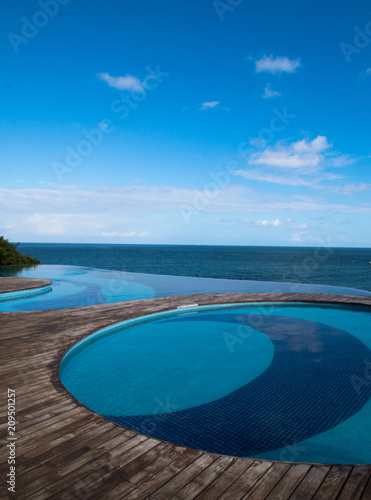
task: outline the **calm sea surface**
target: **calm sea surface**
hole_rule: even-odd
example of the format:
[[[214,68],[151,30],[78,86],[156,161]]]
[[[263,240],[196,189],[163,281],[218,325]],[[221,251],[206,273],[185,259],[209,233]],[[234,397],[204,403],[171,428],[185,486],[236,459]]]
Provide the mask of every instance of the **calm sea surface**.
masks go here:
[[[320,284],[358,288],[371,291],[371,249],[333,248],[322,247],[314,248],[292,247],[249,247],[203,246],[85,244],[65,244],[23,243],[18,247],[21,252],[38,258],[44,264],[73,265],[104,269],[121,270],[131,272],[155,274],[265,281],[277,281]]]

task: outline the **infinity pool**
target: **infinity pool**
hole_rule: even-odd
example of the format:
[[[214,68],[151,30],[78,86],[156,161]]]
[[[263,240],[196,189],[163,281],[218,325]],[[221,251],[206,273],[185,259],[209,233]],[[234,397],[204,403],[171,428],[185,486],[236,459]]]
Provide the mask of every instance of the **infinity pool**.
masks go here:
[[[5,301],[0,293],[0,311],[31,311],[85,306],[148,298],[205,293],[272,292],[285,293],[326,293],[371,296],[371,292],[352,288],[320,285],[277,282],[202,278],[133,273],[106,270],[75,266],[49,265],[40,265],[35,267],[6,270],[0,268],[0,276],[13,276],[31,278],[44,278],[52,281],[52,287],[44,293],[32,296],[21,296],[16,292],[12,294],[13,300],[7,297]]]
[[[273,460],[336,463],[366,464],[371,462],[371,440],[364,438],[371,435],[371,311],[368,307],[279,303],[256,304],[225,306],[203,306],[168,312],[128,321],[103,329],[77,344],[63,359],[60,368],[61,381],[78,400],[96,412],[124,426],[153,437],[177,444],[216,453]]]

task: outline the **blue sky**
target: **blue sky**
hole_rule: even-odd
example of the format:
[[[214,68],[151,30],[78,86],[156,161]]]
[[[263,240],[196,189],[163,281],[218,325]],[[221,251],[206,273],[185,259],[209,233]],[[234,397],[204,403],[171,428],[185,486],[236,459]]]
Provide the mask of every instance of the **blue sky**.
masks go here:
[[[371,14],[369,2],[331,1],[218,0],[214,1],[115,0],[6,0],[0,21],[1,81],[0,156],[1,172],[0,199],[0,232],[12,241],[240,245],[322,245],[371,247],[371,142]]]

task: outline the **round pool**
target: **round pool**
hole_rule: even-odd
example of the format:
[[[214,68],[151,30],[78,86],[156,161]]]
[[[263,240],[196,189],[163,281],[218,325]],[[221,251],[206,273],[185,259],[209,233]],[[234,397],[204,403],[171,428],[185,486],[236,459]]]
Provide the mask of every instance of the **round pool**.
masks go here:
[[[102,329],[75,345],[61,361],[60,378],[65,387],[82,403],[94,411],[121,425],[147,435],[176,444],[215,453],[272,460],[362,464],[371,462],[371,441],[363,438],[371,433],[371,308],[364,306],[353,306],[280,302],[276,303],[252,303],[190,307],[150,315],[130,320]]]

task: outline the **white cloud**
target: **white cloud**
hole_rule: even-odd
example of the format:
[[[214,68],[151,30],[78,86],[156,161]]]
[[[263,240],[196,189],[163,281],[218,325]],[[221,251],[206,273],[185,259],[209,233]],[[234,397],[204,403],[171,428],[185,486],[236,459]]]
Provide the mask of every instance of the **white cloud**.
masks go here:
[[[84,214],[58,213],[50,213],[41,212],[30,214],[25,214],[21,224],[33,229],[31,230],[38,235],[64,235],[72,230],[73,234],[83,234],[85,228],[89,227],[96,229],[99,225],[99,219],[96,215]]]
[[[114,231],[110,232],[102,232],[99,236],[106,237],[142,237],[149,236],[149,233],[145,231],[140,232],[134,231],[118,232],[120,231]]]
[[[275,174],[268,171],[257,170],[253,169],[247,170],[238,170],[234,173],[248,180],[266,182],[283,185],[299,187],[308,187],[312,188],[319,189],[319,181],[303,178],[297,175],[287,174]]]
[[[10,189],[0,188],[0,227],[11,226],[11,231],[5,231],[17,240],[30,241],[42,237],[54,236],[60,239],[100,240],[98,238],[129,238],[133,241],[147,241],[145,232],[153,239],[178,231],[183,234],[204,221],[203,216],[243,217],[253,219],[252,214],[275,214],[273,218],[258,216],[251,225],[269,228],[278,227],[285,224],[288,228],[293,222],[286,217],[294,213],[318,214],[329,213],[371,215],[371,203],[355,203],[349,204],[329,201],[323,198],[293,195],[291,196],[257,192],[246,186],[231,184],[208,197],[202,190],[182,189],[170,186],[128,186],[95,190],[68,189],[63,187],[51,189]],[[186,226],[181,212],[183,208],[195,213],[195,219],[191,218],[192,224]],[[169,228],[169,217],[176,218]]]
[[[352,194],[366,191],[371,189],[371,184],[361,183],[357,184],[347,184],[343,186],[336,187],[334,190],[335,193],[344,194]]]
[[[272,74],[279,74],[284,72],[289,73],[295,73],[297,69],[301,66],[300,59],[291,60],[286,57],[275,57],[272,55],[268,56],[264,55],[260,60],[255,60],[256,72],[259,73],[264,72],[268,72]]]
[[[137,92],[143,92],[144,88],[143,82],[138,78],[129,74],[125,76],[112,76],[107,73],[98,73],[97,76],[100,79],[106,82],[109,86],[114,88],[118,90],[125,90]]]
[[[272,84],[268,83],[264,90],[263,98],[267,99],[268,98],[273,98],[281,95],[281,92],[271,90],[271,85]]]
[[[300,140],[289,145],[282,143],[278,143],[275,148],[268,147],[262,152],[257,152],[250,156],[248,164],[263,165],[272,167],[285,168],[317,167],[323,159],[322,153],[332,147],[328,142],[326,137],[322,136],[318,136],[311,141],[305,140]]]
[[[203,102],[200,109],[201,110],[213,109],[220,104],[220,101],[205,101],[207,102]]]
[[[344,189],[344,176],[327,170],[336,167],[343,167],[355,163],[356,159],[332,150],[332,145],[325,136],[320,135],[312,140],[304,139],[293,142],[281,141],[273,146],[265,147],[264,151],[256,151],[248,157],[247,164],[249,168],[236,170],[235,174],[248,180],[259,181],[291,186],[326,190],[333,193],[340,192],[348,194],[352,191],[361,191],[366,189],[362,184],[356,189],[349,184],[349,188]],[[342,185],[336,185],[338,181],[342,181]]]
[[[271,166],[269,167],[288,168],[313,167],[318,165],[322,158],[317,153],[308,153],[306,154],[296,153],[287,149],[273,151],[273,150],[268,149],[263,152],[255,153],[248,162],[249,164]]]
[[[333,167],[344,167],[355,163],[357,160],[349,155],[341,155],[331,158],[330,156],[328,159],[328,164]]]
[[[272,227],[276,227],[280,226],[284,224],[284,221],[283,221],[279,219],[276,219],[272,221],[267,220],[257,221],[256,224],[257,226]]]
[[[291,236],[290,240],[293,242],[301,242],[302,240],[302,235],[306,232],[302,231],[299,231]]]
[[[260,220],[254,221],[247,219],[243,221],[245,224],[264,227],[279,227],[292,222],[292,219],[288,218],[290,219],[284,220],[279,219],[271,220]]]

